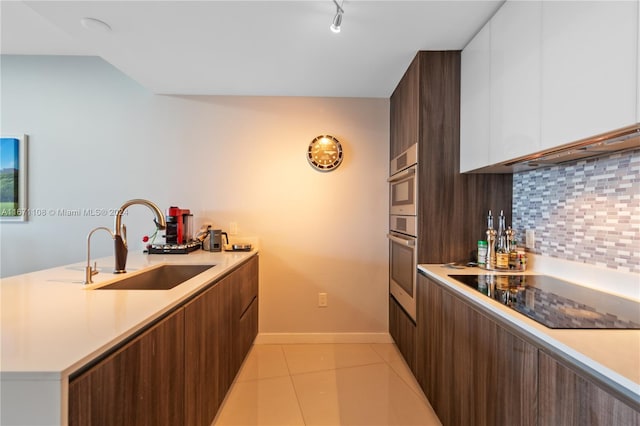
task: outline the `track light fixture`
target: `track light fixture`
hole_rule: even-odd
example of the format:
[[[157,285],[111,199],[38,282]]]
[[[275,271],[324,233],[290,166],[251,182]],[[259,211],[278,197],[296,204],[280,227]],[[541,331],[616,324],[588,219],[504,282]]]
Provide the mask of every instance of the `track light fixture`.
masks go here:
[[[343,8],[338,4],[337,0],[333,0],[333,1],[336,6],[336,14],[330,27],[331,31],[335,33],[340,33],[341,29],[342,16],[344,12]],[[344,3],[344,0],[341,2]]]

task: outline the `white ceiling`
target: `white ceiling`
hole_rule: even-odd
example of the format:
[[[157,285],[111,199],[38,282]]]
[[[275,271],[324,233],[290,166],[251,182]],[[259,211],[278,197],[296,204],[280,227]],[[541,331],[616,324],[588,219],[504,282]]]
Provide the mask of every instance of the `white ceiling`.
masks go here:
[[[155,93],[178,94],[277,96],[389,97],[417,50],[460,50],[502,4],[503,0],[390,1],[345,0],[342,33],[335,34],[328,30],[337,9],[331,0],[263,1],[24,1],[5,1],[1,3],[1,52],[6,54],[88,55],[101,57]],[[87,30],[79,21],[86,16],[109,23],[113,31],[106,33]]]

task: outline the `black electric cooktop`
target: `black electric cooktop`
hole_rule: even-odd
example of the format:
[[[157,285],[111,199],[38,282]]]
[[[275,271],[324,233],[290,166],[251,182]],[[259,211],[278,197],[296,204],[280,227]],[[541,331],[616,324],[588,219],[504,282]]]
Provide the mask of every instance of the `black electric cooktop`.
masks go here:
[[[640,329],[640,303],[625,298],[577,285],[545,275],[450,275],[450,277],[474,289],[547,327],[555,329]]]

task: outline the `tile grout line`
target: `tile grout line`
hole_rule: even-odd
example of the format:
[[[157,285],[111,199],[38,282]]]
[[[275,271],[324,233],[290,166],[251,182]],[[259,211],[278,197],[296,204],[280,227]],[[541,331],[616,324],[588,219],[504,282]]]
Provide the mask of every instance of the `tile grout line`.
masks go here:
[[[279,345],[281,351],[287,367],[288,374],[289,380],[293,389],[296,399],[299,411],[303,421],[303,424],[306,425],[307,423],[304,412],[302,408],[298,391],[293,380],[293,376],[292,376],[288,361],[283,345]]]
[[[372,350],[378,354],[400,380],[408,386],[412,392],[422,399],[423,399],[429,402],[429,406],[431,403],[426,396],[417,382],[417,380],[415,384],[419,388],[416,391],[414,383],[409,383],[395,370],[391,364],[391,361],[386,359],[381,355],[373,348],[373,344],[369,344],[372,348]],[[402,356],[398,356],[398,360],[402,362],[408,372],[413,376],[411,370]],[[397,344],[393,343],[394,348],[395,348],[397,352]]]
[[[296,377],[327,372],[332,371],[346,370],[346,369],[362,367],[375,365],[382,364],[387,364],[384,360],[380,362],[372,362],[361,364],[351,365],[332,368],[323,369],[319,370],[308,371],[297,373],[291,373],[290,376],[292,377]]]

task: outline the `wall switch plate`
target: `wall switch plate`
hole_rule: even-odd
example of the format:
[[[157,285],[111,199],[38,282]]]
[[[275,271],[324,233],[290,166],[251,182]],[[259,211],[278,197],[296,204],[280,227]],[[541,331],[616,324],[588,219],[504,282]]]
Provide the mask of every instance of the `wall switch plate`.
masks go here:
[[[527,229],[529,230],[526,230],[525,239],[526,237],[525,246],[526,248],[533,249],[535,248],[535,230],[531,229]]]
[[[328,306],[327,293],[318,293],[318,307],[326,307]]]

